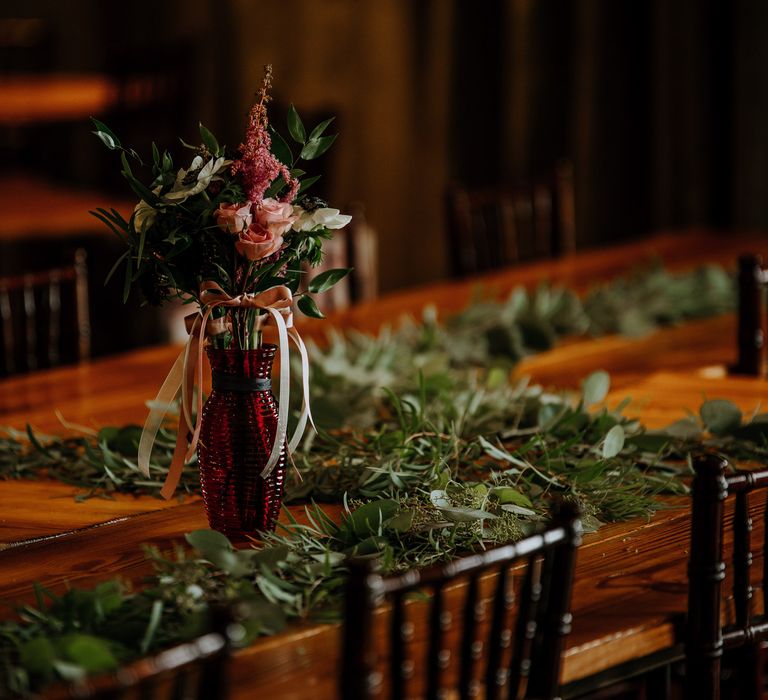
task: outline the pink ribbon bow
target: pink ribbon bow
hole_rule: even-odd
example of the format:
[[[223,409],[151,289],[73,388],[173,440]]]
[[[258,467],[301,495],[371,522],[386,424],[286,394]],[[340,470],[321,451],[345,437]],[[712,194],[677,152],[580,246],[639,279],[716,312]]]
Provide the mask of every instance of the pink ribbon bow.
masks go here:
[[[277,286],[256,294],[242,294],[231,298],[216,282],[208,281],[201,285],[199,313],[187,317],[189,337],[161,387],[145,422],[139,443],[138,466],[145,476],[149,477],[149,463],[153,444],[170,405],[181,393],[181,407],[176,442],[170,467],[160,495],[167,499],[171,498],[178,484],[184,464],[194,456],[200,433],[200,418],[203,404],[202,391],[197,392],[196,421],[192,420],[191,406],[195,383],[202,387],[204,338],[227,329],[222,319],[211,319],[211,312],[218,307],[259,309],[267,312],[275,322],[278,331],[280,358],[280,382],[277,431],[269,458],[261,477],[269,476],[279,459],[282,446],[286,440],[290,391],[290,365],[288,343],[289,337],[295,342],[301,356],[303,400],[302,409],[296,429],[288,445],[289,452],[293,451],[301,440],[308,421],[313,425],[309,402],[308,355],[304,343],[292,324],[292,294],[287,286]]]

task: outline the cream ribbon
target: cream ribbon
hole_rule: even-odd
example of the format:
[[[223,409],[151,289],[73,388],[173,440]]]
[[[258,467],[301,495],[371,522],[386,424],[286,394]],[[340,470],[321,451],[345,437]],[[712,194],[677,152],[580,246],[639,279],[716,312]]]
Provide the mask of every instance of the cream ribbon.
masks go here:
[[[201,390],[197,396],[197,419],[193,422],[191,408],[195,382],[202,387],[204,341],[206,336],[218,334],[227,328],[222,319],[211,319],[211,312],[217,307],[260,309],[267,312],[274,321],[278,331],[280,359],[280,384],[277,428],[274,442],[266,465],[261,474],[264,479],[273,471],[280,457],[281,450],[286,441],[290,392],[289,336],[296,345],[301,357],[303,398],[301,414],[295,431],[288,444],[289,453],[297,447],[309,422],[314,427],[309,402],[309,365],[306,347],[292,323],[292,295],[289,287],[277,286],[257,294],[242,294],[231,298],[216,282],[208,281],[201,286],[199,313],[187,317],[189,337],[159,391],[144,425],[139,444],[138,467],[145,476],[149,477],[149,464],[152,448],[169,406],[181,394],[181,406],[177,437],[171,464],[161,494],[166,499],[171,498],[178,484],[184,464],[194,455],[199,439],[201,425],[200,420],[203,403]],[[261,323],[261,316],[256,320]]]

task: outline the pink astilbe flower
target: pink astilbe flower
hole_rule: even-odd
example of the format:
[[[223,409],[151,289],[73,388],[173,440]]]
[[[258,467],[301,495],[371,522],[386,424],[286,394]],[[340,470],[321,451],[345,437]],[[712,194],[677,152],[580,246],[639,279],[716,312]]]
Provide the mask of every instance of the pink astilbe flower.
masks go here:
[[[239,146],[240,158],[231,165],[232,175],[239,176],[249,201],[259,205],[264,198],[265,192],[276,178],[281,176],[288,186],[288,190],[279,200],[283,202],[292,202],[299,190],[299,181],[291,177],[288,168],[271,153],[271,138],[268,132],[268,121],[266,105],[270,98],[268,93],[271,86],[271,66],[266,66],[265,75],[259,94],[259,100],[251,107],[245,142]]]

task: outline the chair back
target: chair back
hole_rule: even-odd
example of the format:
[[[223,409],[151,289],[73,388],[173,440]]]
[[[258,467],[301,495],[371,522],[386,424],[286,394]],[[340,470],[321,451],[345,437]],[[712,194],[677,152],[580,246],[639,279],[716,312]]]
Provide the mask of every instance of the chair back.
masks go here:
[[[0,277],[0,349],[0,377],[85,359],[90,355],[90,328],[86,260],[85,250],[79,249],[76,253],[73,266],[50,269],[42,272],[14,276]]]
[[[738,352],[737,364],[731,369],[735,373],[762,377],[764,365],[765,337],[765,292],[768,285],[768,271],[764,268],[761,256],[753,254],[741,255],[738,264],[738,328],[737,332]]]
[[[759,611],[753,610],[753,591],[751,583],[752,553],[751,537],[752,525],[751,509],[760,508],[762,524],[762,589],[768,591],[768,541],[765,537],[765,522],[767,515],[765,493],[755,494],[768,488],[768,470],[729,470],[728,462],[717,455],[709,455],[694,461],[695,476],[692,487],[692,518],[689,569],[689,593],[686,635],[686,699],[691,700],[719,700],[721,692],[721,661],[724,650],[740,649],[735,657],[740,667],[732,677],[740,686],[733,697],[756,699],[761,697],[762,683],[760,666],[757,662],[757,643],[768,638],[768,606],[764,597]],[[722,590],[725,581],[732,589],[732,610],[724,605]],[[724,542],[734,542],[730,567],[724,559]],[[750,504],[751,494],[757,502]]]
[[[20,74],[41,73],[53,71],[54,65],[56,39],[51,23],[39,17],[6,17],[0,17],[0,65],[3,74]]]
[[[171,700],[225,700],[229,696],[227,678],[228,645],[226,635],[212,632],[121,668],[114,673],[83,680],[67,688],[67,698],[87,698],[93,700],[123,700],[134,699]]]
[[[563,161],[557,167],[553,177],[539,182],[474,189],[457,186],[450,188],[447,194],[447,226],[453,276],[476,274],[523,261],[540,258],[549,258],[573,252],[575,248],[575,211],[572,164]]]
[[[561,654],[565,637],[571,630],[570,602],[576,551],[582,532],[574,505],[564,502],[547,528],[518,542],[456,559],[444,564],[385,577],[374,572],[368,559],[353,563],[346,591],[343,645],[342,699],[350,700],[390,697],[395,699],[419,697],[435,700],[451,690],[450,697],[475,698],[483,688],[485,698],[507,697],[552,700],[558,696]]]

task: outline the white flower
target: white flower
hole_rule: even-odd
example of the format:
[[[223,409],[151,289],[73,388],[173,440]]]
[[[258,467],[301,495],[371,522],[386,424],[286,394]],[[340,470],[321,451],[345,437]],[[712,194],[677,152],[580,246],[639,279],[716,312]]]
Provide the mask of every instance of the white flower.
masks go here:
[[[293,212],[295,216],[297,213],[299,217],[293,225],[293,230],[298,231],[311,231],[317,228],[334,229],[339,229],[348,225],[352,217],[349,215],[340,214],[340,210],[332,208],[318,208],[311,212],[304,210],[299,207],[294,207]]]
[[[139,202],[134,209],[133,222],[134,220],[134,228],[138,233],[149,228],[154,222],[158,211],[152,206],[142,199]],[[158,187],[153,190],[154,194],[158,194],[162,188]]]
[[[227,160],[223,157],[211,158],[204,166],[202,157],[196,156],[193,160],[188,170],[180,169],[177,174],[176,180],[171,190],[162,197],[167,202],[180,203],[206,189],[212,180],[221,180],[222,178],[216,175],[221,169],[231,164],[232,160]],[[199,169],[197,180],[185,185],[184,181],[189,173]]]
[[[187,594],[194,599],[200,599],[204,594],[204,592],[200,586],[196,584],[189,584],[186,589]]]
[[[156,209],[143,200],[140,200],[134,209],[134,227],[137,232],[140,232],[150,227],[154,222],[156,217],[157,211]]]

